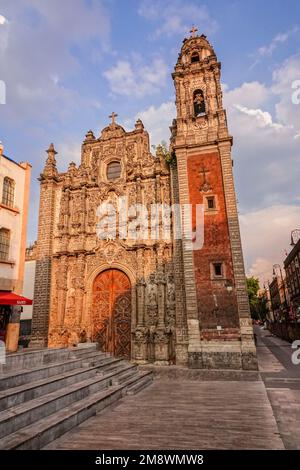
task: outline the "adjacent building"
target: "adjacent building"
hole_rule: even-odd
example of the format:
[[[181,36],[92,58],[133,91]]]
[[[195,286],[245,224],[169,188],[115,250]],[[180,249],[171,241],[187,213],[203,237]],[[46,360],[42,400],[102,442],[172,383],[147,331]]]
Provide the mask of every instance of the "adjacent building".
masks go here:
[[[279,320],[284,320],[288,318],[289,314],[289,299],[287,291],[287,280],[275,275],[272,281],[269,286],[270,304],[274,320],[278,321]]]
[[[34,293],[35,270],[36,268],[36,242],[26,248],[24,277],[23,295],[29,299],[33,299]],[[23,305],[23,311],[21,315],[20,328],[20,335],[27,344],[31,331],[32,317],[33,305]]]
[[[0,298],[0,340],[5,340],[6,346],[8,350],[13,351],[17,349],[19,333],[19,322],[21,299],[18,304],[18,298],[14,294],[21,295],[23,290],[27,223],[29,196],[31,165],[23,162],[18,163],[3,153],[4,151],[2,144],[0,146],[0,295],[3,299]],[[13,294],[12,298],[7,300],[9,292]],[[5,302],[12,302],[9,304],[3,302]]]
[[[287,284],[291,305],[291,316],[295,319],[300,320],[300,237],[297,243],[293,247],[291,251],[286,258],[284,262],[284,266],[286,274]]]

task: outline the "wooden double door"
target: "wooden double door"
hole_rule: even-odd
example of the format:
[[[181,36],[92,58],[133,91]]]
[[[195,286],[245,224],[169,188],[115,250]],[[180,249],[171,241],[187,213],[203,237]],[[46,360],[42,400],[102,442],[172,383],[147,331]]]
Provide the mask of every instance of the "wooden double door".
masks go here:
[[[110,269],[102,272],[96,277],[93,287],[93,337],[94,341],[98,341],[102,350],[113,354],[118,357],[122,357],[130,359],[131,351],[131,314],[132,310],[131,301],[131,284],[128,276],[121,271],[116,269]]]

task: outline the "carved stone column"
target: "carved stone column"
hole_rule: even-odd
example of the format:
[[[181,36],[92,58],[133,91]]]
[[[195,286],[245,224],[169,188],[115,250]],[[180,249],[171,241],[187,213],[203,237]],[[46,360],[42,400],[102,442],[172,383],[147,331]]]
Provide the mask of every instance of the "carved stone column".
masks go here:
[[[67,287],[67,277],[68,267],[67,256],[64,255],[60,257],[59,267],[59,271],[57,273],[57,279],[56,277],[58,294],[57,317],[57,327],[62,328],[64,323],[64,319],[66,303]]]
[[[158,294],[158,328],[164,328],[165,326],[165,283],[164,274],[162,270],[160,270],[157,276]]]
[[[84,317],[83,312],[83,305],[84,289],[85,267],[85,257],[83,253],[78,256],[77,265],[76,290],[76,328],[80,336],[81,331],[82,327],[82,318]]]
[[[137,328],[134,333],[134,350],[133,357],[136,362],[140,364],[144,364],[148,362],[148,352],[149,334],[148,329],[145,327],[137,327]]]
[[[160,365],[168,365],[169,363],[169,335],[164,328],[158,328],[155,332],[154,336],[155,354],[155,364]]]
[[[145,288],[146,284],[144,279],[142,276],[139,281],[138,281],[136,285],[137,295],[137,326],[139,327],[144,326],[144,322],[145,302]]]

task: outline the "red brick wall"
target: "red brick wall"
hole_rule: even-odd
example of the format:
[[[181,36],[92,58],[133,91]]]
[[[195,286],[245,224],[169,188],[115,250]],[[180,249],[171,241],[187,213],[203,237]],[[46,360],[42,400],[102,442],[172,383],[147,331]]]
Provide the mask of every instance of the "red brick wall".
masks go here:
[[[205,196],[215,195],[217,210],[209,213],[205,210],[204,219],[204,244],[202,249],[194,251],[195,272],[199,318],[203,337],[208,339],[217,338],[235,338],[237,334],[238,322],[238,317],[232,265],[232,257],[229,236],[223,188],[222,171],[218,153],[205,153],[188,157],[188,169],[190,204],[205,204]],[[212,262],[222,262],[225,269],[223,279],[213,280],[211,273],[211,266]],[[199,170],[203,167],[210,172],[206,174],[206,179],[212,188],[212,192],[200,192],[204,179]],[[232,283],[233,290],[229,293],[225,284]],[[223,327],[220,333],[216,329],[217,324]],[[195,228],[195,218],[192,224]]]

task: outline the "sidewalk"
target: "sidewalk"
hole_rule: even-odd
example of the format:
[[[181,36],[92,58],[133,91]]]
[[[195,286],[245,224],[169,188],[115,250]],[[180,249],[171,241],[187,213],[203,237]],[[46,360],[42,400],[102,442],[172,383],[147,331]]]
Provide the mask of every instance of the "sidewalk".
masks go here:
[[[277,423],[280,434],[286,449],[295,449],[300,450],[300,365],[294,365],[291,360],[293,350],[290,343],[272,335],[268,330],[260,330],[260,328],[256,328],[256,332],[258,339],[257,348],[260,372],[266,388],[267,392]]]

